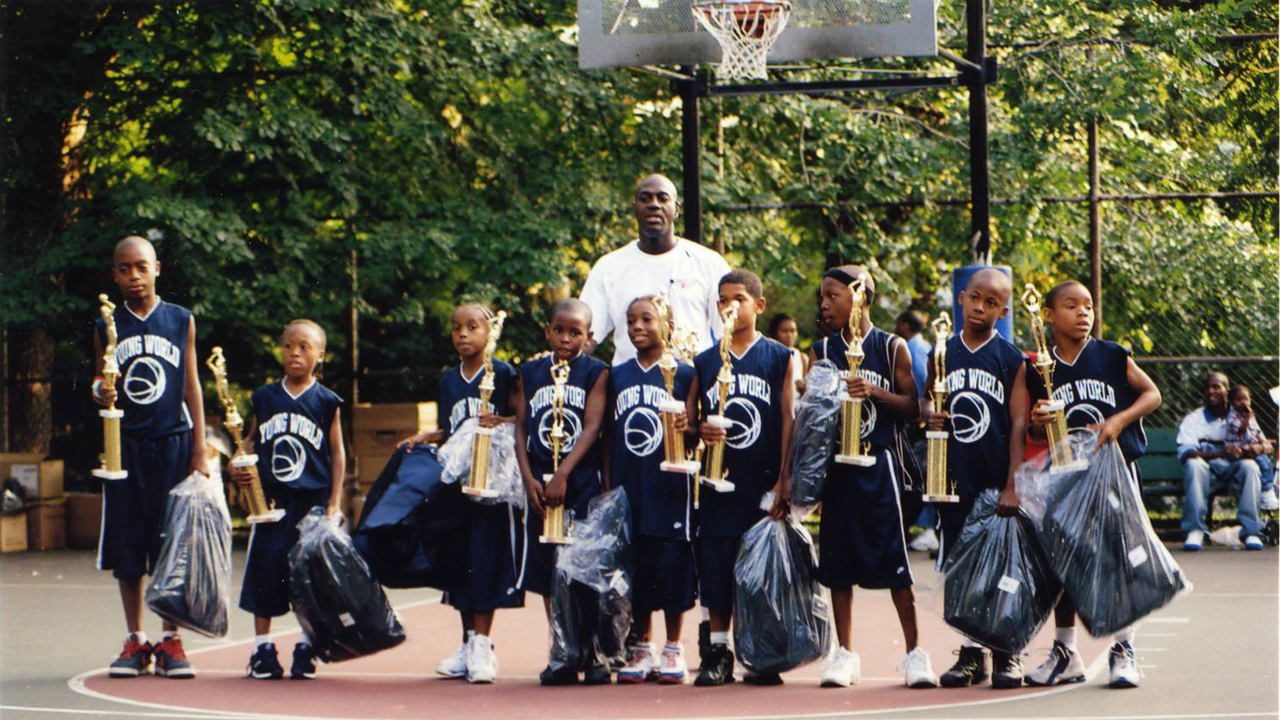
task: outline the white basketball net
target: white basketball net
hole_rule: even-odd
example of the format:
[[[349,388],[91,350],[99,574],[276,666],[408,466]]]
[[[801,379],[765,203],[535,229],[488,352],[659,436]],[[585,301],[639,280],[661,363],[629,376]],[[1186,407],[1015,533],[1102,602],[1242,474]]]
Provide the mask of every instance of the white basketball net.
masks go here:
[[[718,1],[693,3],[692,12],[699,23],[713,35],[723,50],[718,72],[723,79],[766,79],[766,62],[768,53],[786,25],[791,11],[791,3],[784,0],[716,0]]]

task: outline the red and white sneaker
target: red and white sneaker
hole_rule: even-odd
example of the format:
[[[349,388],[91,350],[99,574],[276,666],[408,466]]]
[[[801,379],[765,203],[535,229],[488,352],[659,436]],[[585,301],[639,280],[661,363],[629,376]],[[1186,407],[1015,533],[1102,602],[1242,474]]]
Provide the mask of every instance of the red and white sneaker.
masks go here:
[[[153,648],[150,643],[138,641],[135,635],[130,634],[124,644],[122,651],[116,660],[112,662],[109,668],[108,676],[112,678],[130,678],[149,673],[151,668]]]
[[[664,648],[658,663],[658,682],[662,684],[683,684],[687,676],[687,666],[683,651],[683,645],[677,645],[667,644]]]
[[[154,647],[155,663],[155,671],[157,675],[173,679],[187,679],[194,678],[196,673],[186,657],[180,637],[174,634]]]

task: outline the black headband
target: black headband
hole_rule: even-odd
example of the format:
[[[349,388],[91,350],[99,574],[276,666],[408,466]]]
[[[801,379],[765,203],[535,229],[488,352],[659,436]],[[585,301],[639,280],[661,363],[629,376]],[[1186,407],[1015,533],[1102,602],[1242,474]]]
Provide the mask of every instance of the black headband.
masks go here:
[[[835,279],[846,285],[853,283],[857,278],[841,268],[836,267],[829,270],[824,274],[824,277]]]

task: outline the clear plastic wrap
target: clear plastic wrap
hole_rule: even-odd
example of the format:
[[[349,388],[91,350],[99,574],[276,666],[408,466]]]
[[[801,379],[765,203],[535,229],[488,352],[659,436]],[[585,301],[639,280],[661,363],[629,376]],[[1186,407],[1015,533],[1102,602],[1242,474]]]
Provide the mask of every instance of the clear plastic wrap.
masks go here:
[[[996,514],[998,491],[988,489],[978,496],[962,530],[949,550],[945,568],[945,621],[971,639],[994,650],[1016,655],[1024,649],[1048,619],[1062,590],[1041,551],[1031,521],[1022,515],[1003,517]]]
[[[465,500],[457,483],[450,485],[442,483],[442,469],[434,447],[419,445],[409,450],[401,449],[394,454],[368,492],[358,527],[353,537],[355,546],[383,586],[399,588],[433,587],[448,591],[453,589],[462,578],[465,566],[468,527]]]
[[[827,360],[820,360],[812,366],[805,380],[805,391],[797,403],[790,447],[791,489],[791,504],[801,516],[807,515],[820,502],[826,476],[836,451],[840,422],[840,403],[838,393],[841,380],[839,371],[833,363]]]
[[[227,633],[232,591],[231,570],[232,529],[221,482],[196,472],[174,487],[167,498],[164,536],[156,567],[145,595],[146,605],[161,617],[182,627],[210,637],[223,637]]]
[[[1070,436],[1073,451],[1088,464],[1082,471],[1053,472],[1046,454],[1021,466],[1017,474],[1018,491],[1025,513],[1034,520],[1040,545],[1050,566],[1075,607],[1086,629],[1095,637],[1108,635],[1127,627],[1172,601],[1178,593],[1190,591],[1193,585],[1153,531],[1135,481],[1131,478],[1115,441],[1095,449],[1097,435],[1081,431]]]
[[[760,673],[785,672],[826,656],[831,648],[833,633],[828,591],[815,580],[816,556],[811,536],[793,517],[775,521],[766,517],[747,530],[743,537],[734,570],[735,584],[734,640],[738,658],[748,669]]]
[[[289,553],[289,593],[294,612],[301,627],[313,640],[313,647],[320,658],[326,662],[343,661],[375,653],[398,645],[405,640],[405,633],[393,609],[348,535],[339,527],[335,519],[326,518],[323,508],[315,508],[298,523],[299,540]]]
[[[474,501],[486,504],[508,503],[523,510],[526,495],[516,456],[514,424],[505,423],[493,428],[488,455],[489,467],[488,486],[499,493],[496,497],[470,497]],[[470,418],[439,448],[439,459],[444,469],[442,481],[447,484],[461,484],[467,481],[471,467],[473,440],[478,424],[478,419]]]
[[[622,489],[616,488],[591,500],[586,517],[571,524],[569,532],[574,542],[560,547],[557,555],[555,586],[552,598],[552,643],[549,664],[553,669],[569,668],[580,670],[622,655],[632,622],[629,503]]]

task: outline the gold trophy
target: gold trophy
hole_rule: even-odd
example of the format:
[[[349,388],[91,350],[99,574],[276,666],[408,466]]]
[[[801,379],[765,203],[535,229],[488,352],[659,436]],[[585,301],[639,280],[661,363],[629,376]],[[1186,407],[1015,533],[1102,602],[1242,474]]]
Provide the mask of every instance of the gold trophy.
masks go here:
[[[726,430],[730,429],[731,424],[724,414],[731,386],[734,380],[731,350],[733,330],[736,322],[739,305],[738,301],[732,301],[722,314],[723,334],[720,344],[721,367],[717,376],[718,402],[716,408],[719,413],[707,417],[706,421],[713,426]],[[709,445],[706,452],[707,463],[705,475],[700,479],[718,492],[724,493],[734,491],[734,484],[727,479],[728,474],[724,467],[724,459],[726,440]]]
[[[495,429],[477,425],[473,439],[470,470],[467,483],[463,488],[463,493],[474,497],[485,498],[498,497],[499,492],[489,487],[488,467],[490,445]],[[505,311],[500,311],[489,320],[490,330],[488,340],[483,350],[484,376],[479,385],[480,398],[479,413],[492,412],[490,398],[495,386],[493,367],[493,357],[497,343],[502,331],[506,316]]]
[[[237,409],[229,388],[226,375],[226,363],[222,347],[214,347],[206,363],[213,373],[218,397],[224,408],[225,418],[224,425],[232,437],[236,450],[229,464],[234,468],[247,468],[251,476],[251,483],[247,486],[245,495],[248,514],[247,522],[253,524],[277,522],[285,516],[285,509],[274,509],[272,505],[265,497],[256,467],[258,459],[256,454],[245,453],[243,434],[243,420]]]
[[[551,482],[559,466],[560,454],[564,444],[569,438],[564,429],[564,413],[565,391],[571,370],[567,362],[555,361],[551,368],[553,387],[551,412],[552,424],[549,434],[553,467],[553,472],[544,474],[542,479],[545,487]],[[573,541],[566,533],[564,515],[565,511],[564,503],[553,508],[544,506],[543,532],[538,541],[548,544],[568,544]]]
[[[674,398],[674,382],[678,366],[677,359],[673,351],[672,312],[665,295],[661,293],[655,297],[653,302],[658,315],[659,336],[663,349],[658,365],[663,377],[668,398],[657,405],[663,425],[664,459],[660,464],[661,471],[689,474],[696,474],[701,466],[695,461],[687,459],[683,433],[676,429],[677,420],[686,409],[684,403]]]
[[[1027,283],[1021,300],[1030,317],[1032,335],[1036,345],[1036,359],[1034,366],[1044,382],[1046,394],[1050,401],[1044,408],[1054,416],[1045,429],[1050,450],[1050,473],[1063,473],[1083,469],[1088,463],[1076,458],[1069,441],[1069,434],[1065,418],[1065,402],[1053,399],[1052,380],[1055,363],[1047,344],[1044,323],[1041,311],[1041,295],[1032,284]]]
[[[127,478],[128,472],[122,468],[121,447],[121,421],[124,413],[115,407],[114,403],[98,412],[103,419],[104,451],[100,458],[101,467],[91,471],[92,476],[106,480],[121,480]],[[103,386],[114,387],[120,374],[116,358],[118,338],[114,320],[115,305],[111,302],[106,294],[99,294],[100,312],[105,324],[105,344],[103,360]]]
[[[866,467],[876,464],[876,457],[865,454],[862,442],[863,399],[848,396],[847,385],[843,385],[838,396],[841,403],[841,443],[840,452],[834,457],[837,463]],[[849,377],[856,377],[865,356],[862,346],[864,338],[861,332],[861,318],[865,295],[865,290],[862,278],[858,278],[849,284],[852,300],[849,327],[851,337],[846,354]]]
[[[926,502],[943,503],[957,503],[960,499],[955,493],[954,483],[949,481],[947,462],[947,445],[950,432],[944,431],[926,431],[927,449],[927,471],[925,492],[922,499]],[[935,337],[934,360],[935,379],[931,391],[931,409],[934,414],[945,411],[947,392],[945,362],[946,345],[951,332],[951,321],[949,312],[942,312],[931,324]]]

